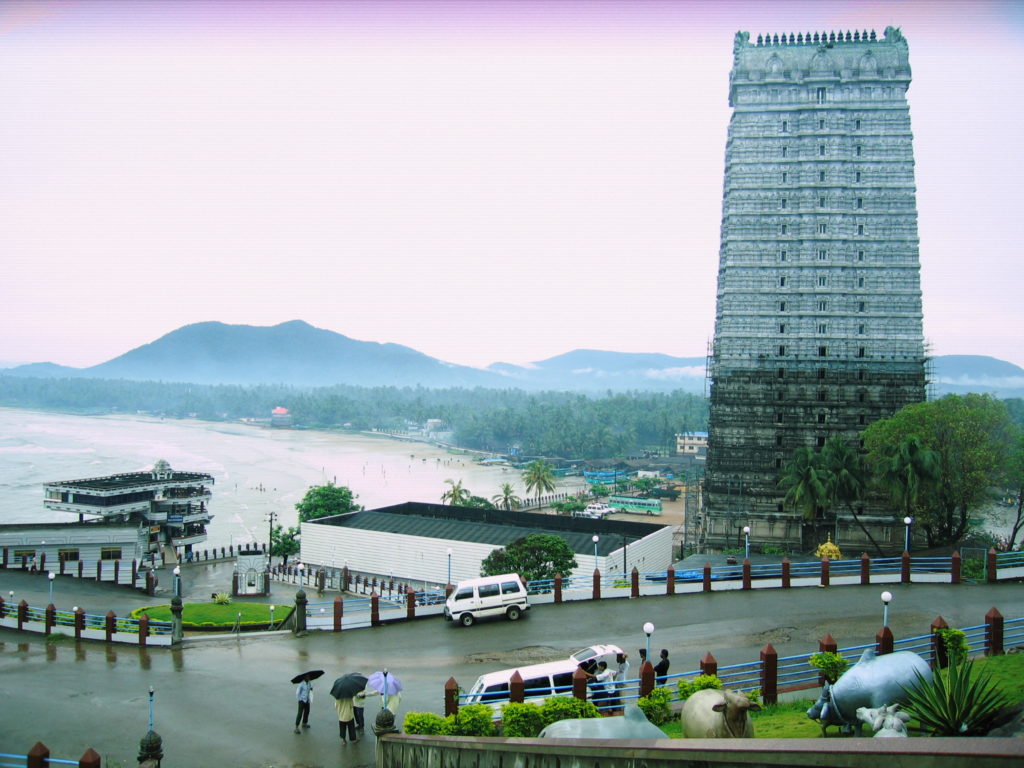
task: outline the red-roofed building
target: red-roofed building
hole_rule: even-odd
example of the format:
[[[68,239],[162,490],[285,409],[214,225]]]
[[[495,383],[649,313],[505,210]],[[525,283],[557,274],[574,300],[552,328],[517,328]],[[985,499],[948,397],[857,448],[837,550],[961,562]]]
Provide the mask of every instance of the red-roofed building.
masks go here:
[[[272,410],[270,423],[272,428],[288,428],[292,427],[292,417],[288,409],[280,406],[278,406]]]

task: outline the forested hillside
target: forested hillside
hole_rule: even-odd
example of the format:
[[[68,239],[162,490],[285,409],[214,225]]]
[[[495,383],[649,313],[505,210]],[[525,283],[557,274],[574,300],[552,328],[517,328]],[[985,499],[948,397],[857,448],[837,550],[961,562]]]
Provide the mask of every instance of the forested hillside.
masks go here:
[[[620,456],[647,447],[670,448],[677,432],[706,430],[707,406],[704,397],[685,393],[640,392],[598,396],[561,392],[528,393],[519,390],[469,389],[443,389],[337,386],[307,390],[284,386],[211,386],[172,383],[90,379],[37,379],[0,375],[0,406],[90,414],[142,412],[170,417],[189,417],[218,421],[268,417],[274,406],[288,407],[297,427],[405,430],[407,421],[421,423],[429,419],[441,419],[453,433],[453,441],[462,447],[504,452],[517,445],[525,454],[582,458]]]

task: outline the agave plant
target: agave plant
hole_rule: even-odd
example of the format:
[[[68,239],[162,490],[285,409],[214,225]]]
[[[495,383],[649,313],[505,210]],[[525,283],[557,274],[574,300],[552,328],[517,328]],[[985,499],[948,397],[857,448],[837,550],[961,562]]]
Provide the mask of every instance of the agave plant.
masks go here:
[[[909,697],[904,709],[920,722],[921,727],[937,736],[973,736],[988,733],[999,710],[1010,704],[1009,699],[993,680],[991,674],[981,670],[974,674],[973,661],[965,660],[948,667],[945,673],[937,672],[929,683],[918,672],[916,683],[904,689]]]

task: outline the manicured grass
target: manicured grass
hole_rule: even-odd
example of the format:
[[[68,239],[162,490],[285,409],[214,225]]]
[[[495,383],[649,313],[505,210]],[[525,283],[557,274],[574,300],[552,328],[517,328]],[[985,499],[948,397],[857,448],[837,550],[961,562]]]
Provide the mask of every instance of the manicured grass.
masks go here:
[[[775,705],[762,705],[762,710],[752,714],[755,733],[758,738],[819,738],[821,734],[820,725],[807,717],[806,711],[814,702],[810,699],[779,703]],[[975,663],[977,670],[986,670],[1014,703],[1024,701],[1024,654],[1019,653],[986,658],[976,658]],[[671,738],[683,738],[678,715],[672,722],[661,726],[666,735]],[[919,735],[915,730],[918,722],[912,721],[909,725],[911,736]],[[830,727],[828,737],[839,736],[838,728]],[[863,736],[872,736],[872,730],[865,724],[863,731]]]
[[[184,603],[182,616],[183,628],[209,628],[213,627],[232,628],[239,617],[242,626],[260,626],[270,624],[270,604],[240,602],[223,605],[211,603]],[[131,615],[135,619],[145,613],[153,620],[168,621],[172,619],[169,604],[140,608],[133,611]],[[295,607],[287,605],[275,605],[273,618],[275,626],[279,625],[291,615]]]

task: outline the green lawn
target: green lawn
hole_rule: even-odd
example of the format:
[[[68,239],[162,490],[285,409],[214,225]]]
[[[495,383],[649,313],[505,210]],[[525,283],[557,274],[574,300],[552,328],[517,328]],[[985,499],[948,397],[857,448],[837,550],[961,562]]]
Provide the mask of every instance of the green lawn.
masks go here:
[[[243,627],[262,627],[270,623],[270,604],[240,602],[223,605],[210,603],[184,603],[182,619],[184,629],[217,628],[232,628],[240,617],[240,622]],[[137,618],[146,612],[152,620],[171,621],[170,604],[143,607],[132,611],[131,616]],[[273,618],[275,627],[290,617],[294,607],[290,605],[274,605],[274,614]]]
[[[807,717],[806,711],[814,702],[810,699],[763,706],[761,711],[752,714],[756,736],[760,738],[817,738],[821,736],[820,725]],[[990,672],[995,680],[1014,702],[1024,701],[1024,654],[1012,654],[986,658],[977,658],[975,663],[978,670],[984,669]],[[673,721],[660,727],[669,738],[683,738],[678,716]],[[829,737],[838,735],[838,729],[832,726],[828,732]],[[863,734],[869,737],[873,732],[865,724]],[[909,724],[913,737],[916,720]]]

